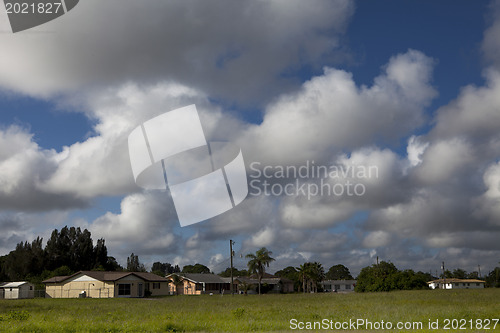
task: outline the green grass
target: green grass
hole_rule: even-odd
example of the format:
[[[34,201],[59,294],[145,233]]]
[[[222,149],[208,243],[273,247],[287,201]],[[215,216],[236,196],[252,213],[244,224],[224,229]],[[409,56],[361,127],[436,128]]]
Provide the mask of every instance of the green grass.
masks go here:
[[[359,319],[366,319],[372,322],[388,321],[395,322],[422,321],[424,329],[417,332],[440,332],[445,330],[428,330],[428,322],[439,320],[442,328],[445,318],[470,320],[500,318],[500,289],[483,289],[485,290],[435,291],[403,291],[386,293],[346,294],[308,294],[248,296],[235,295],[215,296],[177,296],[149,299],[56,299],[0,300],[0,331],[11,332],[191,332],[210,332],[291,331],[290,324],[291,318],[303,322],[316,322],[326,319],[340,322]],[[500,332],[500,322],[494,330],[481,330],[485,332]],[[482,331],[467,329],[461,332]]]

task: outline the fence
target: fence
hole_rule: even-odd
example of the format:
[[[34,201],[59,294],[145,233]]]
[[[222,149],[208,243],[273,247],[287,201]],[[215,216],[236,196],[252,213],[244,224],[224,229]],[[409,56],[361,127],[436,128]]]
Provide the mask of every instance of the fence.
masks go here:
[[[44,297],[49,298],[78,298],[82,292],[85,292],[85,297],[92,298],[110,298],[114,297],[114,289],[110,288],[104,288],[88,289],[81,290],[83,289],[68,289],[54,288],[50,288],[44,291],[45,295]]]

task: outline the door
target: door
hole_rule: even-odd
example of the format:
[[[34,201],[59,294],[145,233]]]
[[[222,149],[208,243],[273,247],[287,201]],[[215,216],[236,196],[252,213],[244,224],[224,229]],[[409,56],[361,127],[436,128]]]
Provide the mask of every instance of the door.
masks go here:
[[[144,284],[140,283],[138,285],[138,297],[143,297],[143,285]]]

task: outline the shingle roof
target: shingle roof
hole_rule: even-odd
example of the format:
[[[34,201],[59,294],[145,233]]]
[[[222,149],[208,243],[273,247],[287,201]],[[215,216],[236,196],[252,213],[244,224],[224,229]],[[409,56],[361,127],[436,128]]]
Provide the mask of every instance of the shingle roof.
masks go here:
[[[181,277],[183,277],[193,282],[198,283],[225,283],[225,282],[220,276],[213,274],[207,274],[185,273],[174,273],[169,275],[168,274],[167,278],[173,275],[177,275]]]
[[[100,281],[116,281],[129,275],[134,275],[146,281],[151,282],[166,282],[169,280],[165,278],[152,273],[142,272],[127,272],[105,271],[81,271],[69,276],[58,276],[42,281],[42,283],[59,283],[78,275],[85,275]]]

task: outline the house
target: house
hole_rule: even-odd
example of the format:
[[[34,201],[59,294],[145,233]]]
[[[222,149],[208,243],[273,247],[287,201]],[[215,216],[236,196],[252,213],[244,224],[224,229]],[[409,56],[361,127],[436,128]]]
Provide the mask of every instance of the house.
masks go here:
[[[98,271],[81,271],[69,276],[57,276],[43,281],[46,287],[46,297],[53,298],[74,298],[83,297],[102,298],[125,297],[143,297],[147,295],[156,296],[169,295],[169,280],[156,274],[141,272],[120,272]]]
[[[11,282],[0,284],[0,299],[19,299],[34,298],[34,285],[25,281],[20,282]]]
[[[179,283],[177,286],[172,282],[172,294],[185,295],[218,294],[231,293],[231,278],[224,278],[214,274],[200,274],[178,273],[174,273],[167,276],[166,278],[174,281],[174,276],[178,276]],[[284,292],[293,292],[293,281],[283,278],[276,277],[267,273],[266,275],[262,280],[262,286],[267,285],[268,291],[277,293]],[[240,285],[243,283],[252,286],[256,289],[259,280],[255,277],[233,277],[233,289],[235,293],[244,293]]]
[[[320,283],[323,288],[324,292],[353,292],[356,284],[356,280],[325,280]]]
[[[479,289],[485,287],[485,281],[476,279],[466,279],[449,278],[445,279],[440,279],[434,280],[427,282],[431,289]]]
[[[294,292],[294,281],[281,277],[277,277],[273,275],[269,274],[265,274],[261,281],[261,288],[265,289],[267,293],[289,293]],[[258,290],[258,286],[259,280],[256,276],[249,277],[236,277],[232,279],[236,285],[235,291],[238,293],[242,293],[244,292],[241,287],[242,284],[246,284],[252,287],[253,289]],[[250,292],[253,293],[253,290]],[[230,280],[230,278],[226,278]]]
[[[173,273],[165,277],[172,281],[171,290],[171,294],[184,295],[218,294],[226,293],[230,293],[230,281],[228,282],[219,276],[214,274],[177,273]],[[177,278],[178,284],[174,282]]]

